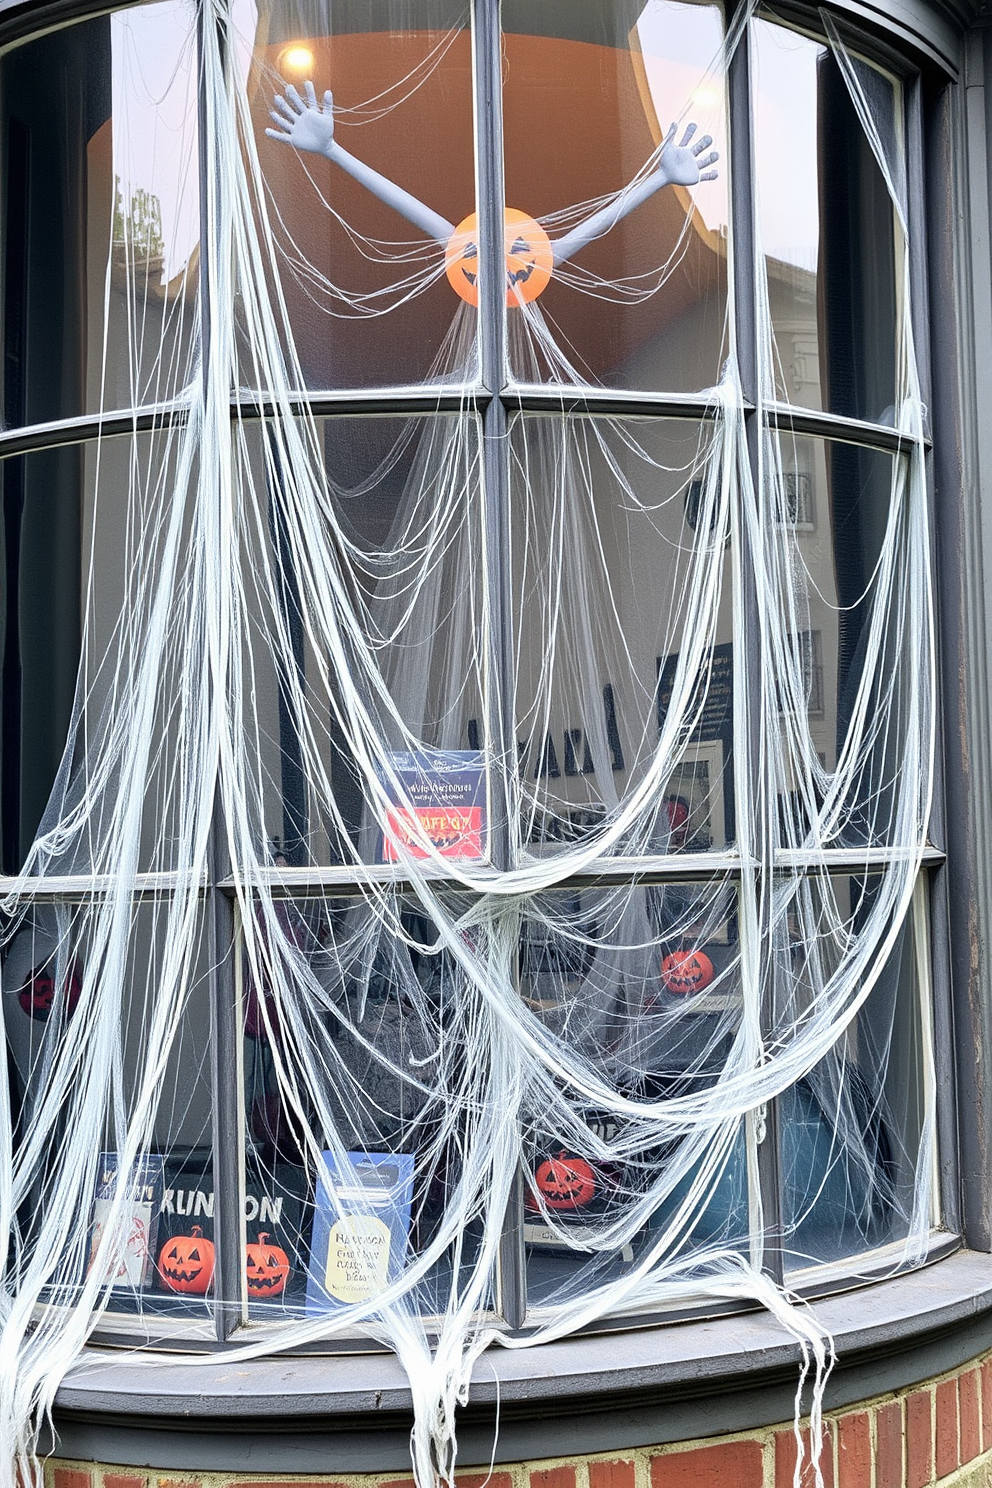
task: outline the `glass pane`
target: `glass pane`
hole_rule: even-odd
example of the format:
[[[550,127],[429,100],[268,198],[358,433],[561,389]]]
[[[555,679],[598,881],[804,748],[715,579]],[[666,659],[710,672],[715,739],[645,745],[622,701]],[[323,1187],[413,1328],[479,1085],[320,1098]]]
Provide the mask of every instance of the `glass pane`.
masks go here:
[[[174,538],[180,566],[189,558],[184,536],[193,520],[195,472],[183,467],[181,431],[162,431],[42,450],[0,462],[0,486],[4,499],[2,637],[2,752],[0,756],[4,872],[18,872],[41,824],[45,831],[62,815],[75,821],[47,857],[44,871],[55,874],[104,873],[124,849],[120,835],[125,792],[135,789],[142,803],[138,869],[159,870],[176,867],[178,790],[172,768],[188,720],[175,705],[197,664],[196,629],[187,611],[191,591],[179,582],[165,557]],[[150,707],[148,736],[120,733],[134,723],[135,709]],[[156,607],[164,605],[170,617],[163,637],[156,634]]]
[[[441,1230],[447,1195],[460,1178],[462,1143],[471,1143],[474,1116],[457,1098],[466,1061],[472,1059],[470,988],[421,907],[390,897],[380,916],[361,900],[284,900],[259,906],[243,951],[245,1101],[248,1189],[258,1193],[257,1227],[247,1259],[247,1289],[251,1317],[304,1312],[340,1323],[345,1308],[375,1295],[417,1262],[423,1271],[413,1288],[414,1305],[428,1315],[446,1307],[455,1277],[452,1250]],[[473,1266],[481,1223],[466,1222],[458,1265],[464,1278]],[[288,1095],[290,1088],[305,1112],[308,1141]],[[473,935],[470,916],[462,933]]]
[[[520,241],[537,239],[554,267],[549,280],[530,268],[527,252],[508,248],[520,297],[509,297],[508,328],[512,374],[520,380],[587,381],[620,387],[690,392],[718,381],[725,345],[727,242],[727,124],[722,72],[722,16],[719,6],[672,0],[594,7],[569,0],[507,0],[503,7],[506,208],[520,213]]]
[[[7,427],[163,400],[189,380],[197,280],[198,236],[195,12],[180,0],[163,0],[67,27],[9,50],[0,59],[0,127],[3,152],[3,293],[5,333],[2,418]]]
[[[837,63],[826,45],[767,21],[752,21],[754,69],[754,147],[759,229],[765,260],[772,325],[776,343],[775,372],[777,395],[785,401],[842,415],[888,424],[894,419],[900,233],[891,198]],[[882,137],[898,136],[900,94],[891,79],[864,64],[861,70],[871,90],[871,102]]]
[[[711,427],[682,420],[565,419],[535,416],[518,418],[511,428],[511,517],[516,673],[515,715],[521,798],[521,853],[545,857],[600,829],[617,811],[665,747],[669,756],[661,810],[613,850],[628,854],[715,850],[734,839],[732,776],[734,651],[730,595],[728,518],[719,505],[719,473],[711,456]],[[671,732],[677,721],[694,725],[687,744]]]
[[[311,390],[468,380],[475,364],[475,308],[454,291],[445,274],[445,250],[454,229],[475,211],[471,51],[466,8],[459,0],[389,0],[383,4],[277,1],[258,10],[250,79],[251,107],[270,228],[275,238],[280,293],[285,299],[295,348],[289,372]],[[258,385],[259,376],[246,341],[239,380],[247,387]]]
[[[921,999],[929,993],[924,970],[926,951],[911,913],[869,998],[828,1055],[779,1099],[786,1265],[790,1271],[860,1253],[907,1238],[915,1214],[917,1179],[923,1184],[922,1220],[929,1225],[931,1173],[922,1168],[924,1120],[930,1094],[926,1088],[927,1055]],[[855,936],[867,922],[882,885],[877,878],[846,877],[812,881],[803,887],[804,911],[816,912],[822,935],[816,944],[802,930],[798,911],[789,917],[789,946],[777,959],[777,990],[787,1017],[802,1013],[837,962],[839,944],[825,933],[830,923]]]
[[[731,886],[673,883],[662,886],[556,892],[534,901],[521,935],[520,988],[523,1001],[554,1039],[562,1039],[568,1055],[580,1054],[621,1098],[661,1103],[700,1092],[720,1079],[741,1015],[735,893]],[[600,1109],[566,1091],[574,1119],[565,1130],[549,1123],[546,1106],[530,1111],[526,1145],[525,1241],[528,1255],[528,1293],[532,1305],[562,1301],[624,1272],[656,1247],[659,1259],[684,1243],[744,1245],[749,1230],[744,1126],[731,1121],[726,1129],[693,1130],[691,1118],[682,1134],[659,1143],[655,1124],[653,1146],[637,1150],[634,1123],[616,1109]],[[603,1249],[596,1243],[610,1225],[635,1226],[622,1245]],[[699,1182],[700,1170],[709,1163],[710,1183]]]
[[[303,493],[285,478],[284,450],[276,426],[248,424],[243,429],[244,572],[252,574],[253,595],[245,651],[245,730],[260,771],[259,837],[290,865],[396,861],[397,842],[409,844],[412,814],[443,853],[479,859],[487,852],[487,798],[479,557],[479,432],[475,419],[449,418],[346,417],[317,421],[317,484]],[[355,761],[356,706],[367,708],[375,736],[373,764]],[[450,840],[430,823],[434,811],[461,805],[471,818]],[[332,657],[340,645],[352,660],[357,701],[341,687]],[[369,771],[378,774],[388,795],[388,823],[370,798]],[[329,598],[341,575],[346,595],[340,606]],[[358,635],[368,644],[372,660],[359,655]],[[414,857],[427,857],[426,849],[413,845]],[[314,510],[326,513],[314,528]]]
[[[123,978],[103,973],[116,954],[106,944],[116,913],[109,900],[100,906],[41,905],[27,911],[4,948],[2,985],[15,1140],[26,1160],[28,1137],[40,1142],[28,1167],[33,1181],[20,1211],[27,1250],[46,1241],[43,1229],[62,1208],[88,1215],[75,1246],[68,1247],[50,1285],[49,1300],[67,1300],[101,1265],[110,1300],[104,1326],[141,1337],[140,1313],[150,1334],[180,1318],[180,1331],[213,1335],[208,1289],[213,1267],[213,1247],[208,1243],[214,1200],[211,1183],[190,1180],[191,1154],[209,1150],[212,1106],[209,1070],[210,1010],[203,916],[189,920],[166,902],[134,905],[124,931]],[[129,1175],[123,1172],[117,1150],[128,1119],[140,1130],[139,1106],[148,1096],[148,1052],[156,1019],[160,1035],[169,1018],[166,1009],[175,1010],[175,1034],[166,1046],[165,1072],[151,1101],[147,1137]],[[103,1027],[120,1032],[118,1064],[111,1036],[102,1053],[91,1048],[84,1082],[72,1077],[79,1055],[77,1033],[92,1039],[93,1005],[98,998]],[[66,1129],[72,1124],[94,1132],[94,1144],[71,1174],[64,1160]],[[182,955],[166,956],[166,946],[175,948],[177,931],[183,936]]]
[[[809,738],[827,777],[835,771],[846,743],[857,749],[849,797],[835,827],[834,846],[887,841],[897,798],[895,787],[896,763],[908,729],[909,648],[918,642],[905,634],[903,609],[886,588],[880,560],[897,494],[895,482],[905,477],[905,463],[887,452],[780,432],[781,480],[778,509],[783,518],[775,538],[791,554],[795,628],[788,636],[791,659],[798,662],[803,681]],[[805,836],[808,814],[791,780],[779,804],[785,845]],[[861,721],[860,689],[870,688],[867,730]],[[880,621],[880,641],[872,632]]]

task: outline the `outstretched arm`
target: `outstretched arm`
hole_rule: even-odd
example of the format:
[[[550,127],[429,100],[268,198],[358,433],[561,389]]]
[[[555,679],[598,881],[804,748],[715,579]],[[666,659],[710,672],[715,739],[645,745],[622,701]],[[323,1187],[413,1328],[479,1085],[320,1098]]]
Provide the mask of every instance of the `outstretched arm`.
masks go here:
[[[689,124],[679,145],[675,144],[676,126],[673,122],[662,145],[657,168],[619,199],[593,214],[552,244],[555,267],[564,262],[593,240],[607,233],[637,207],[666,185],[677,184],[690,187],[717,177],[717,170],[709,168],[719,159],[717,151],[704,154],[712,143],[711,136],[704,135],[692,145],[696,124]]]
[[[266,129],[266,135],[276,141],[291,145],[298,150],[322,155],[339,166],[379,199],[404,217],[427,236],[445,245],[454,231],[454,226],[410,194],[344,150],[334,139],[333,97],[329,90],[324,93],[323,106],[318,102],[312,81],[304,84],[305,100],[291,83],[287,86],[285,96],[276,95],[271,115],[276,127]]]

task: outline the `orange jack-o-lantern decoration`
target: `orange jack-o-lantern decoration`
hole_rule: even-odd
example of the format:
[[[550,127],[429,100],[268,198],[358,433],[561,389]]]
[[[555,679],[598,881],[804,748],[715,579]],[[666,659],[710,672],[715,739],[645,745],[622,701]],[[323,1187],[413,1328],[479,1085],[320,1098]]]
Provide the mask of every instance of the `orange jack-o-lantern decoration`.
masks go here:
[[[277,1246],[268,1243],[268,1234],[263,1232],[259,1234],[257,1244],[248,1244],[246,1254],[247,1291],[250,1297],[275,1297],[284,1290],[291,1268],[286,1252]]]
[[[54,962],[33,968],[28,978],[18,991],[18,1000],[23,1011],[36,1020],[46,1021],[54,1008],[56,997],[56,984],[54,976]],[[78,1002],[81,990],[81,978],[78,966],[74,961],[70,967],[65,985],[65,1014],[71,1017]]]
[[[596,1176],[590,1164],[582,1158],[568,1155],[563,1151],[555,1158],[550,1158],[540,1163],[535,1174],[535,1185],[546,1206],[553,1210],[568,1210],[584,1208],[593,1198],[596,1192]]]
[[[540,295],[551,279],[554,266],[552,245],[545,231],[533,218],[518,210],[507,208],[504,213],[504,232],[508,307],[532,301]],[[477,218],[474,212],[458,225],[448,242],[445,255],[447,277],[458,295],[471,305],[478,306],[478,276],[479,264]]]
[[[682,951],[671,952],[663,958],[661,967],[662,981],[669,992],[682,995],[700,992],[710,985],[714,977],[714,968],[711,960],[703,951]]]
[[[215,1247],[213,1242],[203,1236],[200,1227],[194,1225],[192,1234],[188,1236],[174,1236],[165,1242],[159,1254],[158,1271],[166,1287],[175,1292],[201,1295],[206,1292],[213,1278],[215,1259]]]

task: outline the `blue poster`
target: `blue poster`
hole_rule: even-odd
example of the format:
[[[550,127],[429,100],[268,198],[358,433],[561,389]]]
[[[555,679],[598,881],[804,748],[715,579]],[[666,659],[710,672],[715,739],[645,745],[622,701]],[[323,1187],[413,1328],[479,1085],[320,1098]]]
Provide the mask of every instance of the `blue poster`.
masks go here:
[[[412,1155],[356,1152],[347,1154],[347,1168],[342,1172],[333,1154],[324,1152],[317,1182],[307,1290],[307,1312],[322,1312],[338,1306],[360,1303],[378,1295],[403,1270],[410,1224],[415,1159]]]

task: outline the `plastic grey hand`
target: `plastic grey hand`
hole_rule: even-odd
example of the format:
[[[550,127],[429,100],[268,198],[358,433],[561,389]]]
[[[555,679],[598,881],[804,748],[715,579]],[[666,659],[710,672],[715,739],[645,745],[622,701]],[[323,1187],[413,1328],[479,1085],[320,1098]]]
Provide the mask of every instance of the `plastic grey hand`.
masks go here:
[[[679,144],[675,143],[677,126],[673,123],[663,140],[656,168],[647,172],[637,183],[615,200],[586,219],[552,245],[555,266],[565,262],[596,238],[603,236],[645,201],[665,186],[673,184],[690,187],[716,178],[718,173],[712,168],[719,157],[718,152],[709,150],[713,139],[707,134],[693,142],[697,126],[693,122],[688,125]]]
[[[313,82],[308,80],[304,85],[305,99],[292,84],[287,85],[284,98],[276,95],[270,116],[277,127],[265,130],[267,136],[278,142],[288,144],[301,151],[320,154],[336,164],[388,206],[404,217],[428,237],[446,245],[455,229],[452,224],[393,182],[359,160],[338,144],[334,137],[334,109],[332,91],[325,91],[322,106],[318,101]]]
[[[276,95],[270,116],[277,127],[265,129],[266,136],[302,151],[319,154],[333,159],[334,129],[333,96],[330,90],[324,92],[323,106],[318,102],[313,84],[308,80],[304,85],[306,101],[292,84],[287,86],[285,96]]]
[[[673,122],[663,142],[659,163],[659,173],[665,176],[664,184],[676,184],[688,187],[695,186],[700,182],[717,179],[718,171],[707,168],[714,165],[719,158],[718,152],[704,153],[712,143],[711,135],[703,135],[693,144],[696,127],[694,123],[688,124],[680,144],[674,144],[677,127]]]

